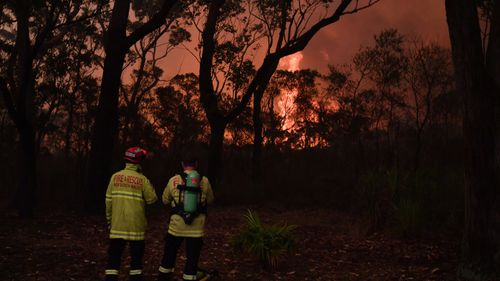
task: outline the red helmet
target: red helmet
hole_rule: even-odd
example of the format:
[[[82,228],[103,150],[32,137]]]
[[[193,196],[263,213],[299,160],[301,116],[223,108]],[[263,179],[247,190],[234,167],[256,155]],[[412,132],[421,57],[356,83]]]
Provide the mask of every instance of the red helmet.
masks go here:
[[[136,164],[140,163],[146,156],[148,152],[145,150],[139,147],[132,147],[128,149],[127,149],[124,155],[124,159],[128,162]]]

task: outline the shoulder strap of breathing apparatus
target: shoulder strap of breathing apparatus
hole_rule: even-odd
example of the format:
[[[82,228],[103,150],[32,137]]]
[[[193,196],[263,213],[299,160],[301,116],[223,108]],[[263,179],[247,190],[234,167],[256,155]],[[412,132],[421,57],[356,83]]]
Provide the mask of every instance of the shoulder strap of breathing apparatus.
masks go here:
[[[184,184],[180,184],[175,187],[179,190],[177,201],[173,198],[174,205],[171,210],[172,214],[176,214],[182,217],[186,224],[191,224],[196,217],[201,214],[207,214],[207,206],[206,202],[202,202],[202,198],[201,191],[202,193],[201,185],[201,181],[203,177],[200,173],[200,186],[194,187],[186,186],[187,180],[187,173],[183,172],[181,176],[183,179]],[[197,193],[197,207],[195,212],[187,212],[184,208],[184,201],[186,196],[186,192],[192,192]]]

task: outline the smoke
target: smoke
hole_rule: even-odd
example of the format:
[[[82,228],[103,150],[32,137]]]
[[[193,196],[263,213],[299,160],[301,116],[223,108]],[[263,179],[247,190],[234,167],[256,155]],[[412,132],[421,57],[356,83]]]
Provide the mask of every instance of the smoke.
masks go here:
[[[345,16],[338,22],[326,27],[315,36],[303,52],[302,68],[312,68],[326,73],[328,64],[342,64],[350,62],[355,53],[363,46],[372,44],[374,36],[385,29],[396,28],[401,33],[410,37],[419,37],[426,41],[432,41],[444,46],[449,46],[448,30],[447,30],[444,1],[428,0],[383,0],[373,7],[352,15]]]

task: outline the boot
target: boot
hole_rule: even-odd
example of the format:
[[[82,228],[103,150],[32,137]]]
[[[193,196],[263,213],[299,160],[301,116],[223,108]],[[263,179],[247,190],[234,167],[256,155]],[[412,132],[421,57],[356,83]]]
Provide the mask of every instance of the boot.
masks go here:
[[[171,281],[173,280],[172,277],[173,274],[171,273],[164,273],[160,272],[158,276],[158,281]]]
[[[144,276],[141,274],[137,274],[139,275],[130,275],[129,278],[130,281],[142,281],[143,279],[142,277]]]
[[[204,281],[208,279],[208,274],[207,276],[206,272],[199,270],[198,270],[196,278],[196,280],[202,280]]]
[[[118,275],[105,275],[105,281],[118,281]]]

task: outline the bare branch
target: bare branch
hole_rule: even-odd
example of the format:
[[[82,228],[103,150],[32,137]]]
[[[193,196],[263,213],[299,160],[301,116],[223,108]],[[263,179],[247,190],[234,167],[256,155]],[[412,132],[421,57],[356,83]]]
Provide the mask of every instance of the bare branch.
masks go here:
[[[216,0],[211,2],[208,15],[202,35],[203,45],[203,49],[200,64],[199,76],[200,90],[200,99],[206,110],[212,114],[207,114],[207,118],[220,118],[221,114],[217,104],[217,98],[212,81],[213,65],[213,58],[215,51],[215,40],[214,36],[216,33],[216,25],[221,12],[221,8],[225,1],[223,0]]]
[[[359,12],[368,8],[383,0],[372,0],[368,1],[368,3],[362,6],[359,6],[359,0],[357,0],[356,3],[355,8],[351,10],[347,11],[345,11],[342,15],[354,14],[355,13]]]
[[[52,8],[47,14],[47,16],[45,20],[45,25],[41,32],[38,33],[35,39],[35,42],[33,48],[33,55],[36,56],[36,54],[40,51],[42,44],[44,44],[46,39],[51,36],[51,34],[56,23],[58,17],[60,16],[61,12],[60,10],[56,12],[56,8]]]
[[[278,51],[277,54],[280,58],[297,52],[303,50],[315,34],[324,27],[328,25],[338,21],[352,1],[353,0],[343,0],[339,5],[335,11],[331,16],[320,21],[313,25],[309,30],[293,40],[288,42],[287,43],[284,48]]]
[[[190,48],[183,43],[180,44],[184,47],[182,49],[186,50],[199,64],[200,62],[200,56],[194,53],[191,49],[192,48]]]
[[[291,41],[292,31],[292,26],[294,25],[290,24],[288,28],[288,33],[286,39],[288,40],[286,40],[287,42]],[[295,22],[295,18],[298,12],[298,10],[295,10],[292,16],[290,21],[291,23]]]
[[[164,0],[163,4],[158,13],[157,13],[147,22],[140,27],[127,37],[127,46],[131,46],[144,37],[148,34],[159,28],[166,23],[166,20],[169,14],[172,10],[174,6],[179,4],[179,1],[175,0]],[[166,24],[169,25],[173,22],[172,21]]]
[[[69,20],[69,19],[62,23],[55,25],[54,28],[55,30],[58,29],[72,25],[84,22],[88,20],[96,17],[103,14],[107,10],[103,10],[103,4],[100,0],[98,5],[100,5],[96,8],[95,12],[85,15],[73,20]],[[73,16],[70,16],[70,19],[73,19],[77,14],[73,13],[72,12]]]

